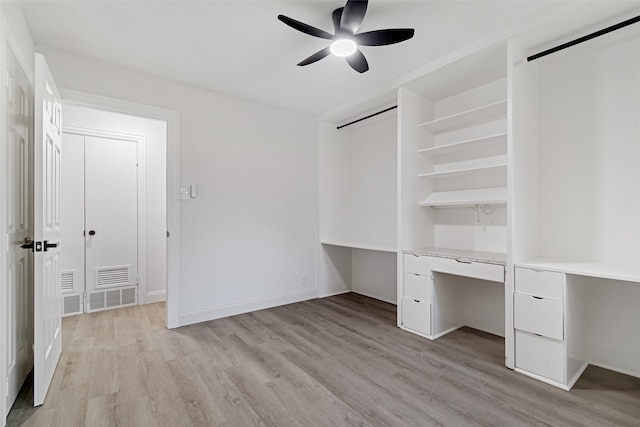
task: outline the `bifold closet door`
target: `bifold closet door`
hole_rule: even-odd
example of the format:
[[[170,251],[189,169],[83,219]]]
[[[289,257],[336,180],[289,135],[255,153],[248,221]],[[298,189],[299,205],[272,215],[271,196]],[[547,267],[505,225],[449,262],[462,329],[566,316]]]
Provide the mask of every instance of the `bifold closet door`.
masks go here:
[[[137,284],[137,196],[137,143],[133,141],[85,136],[85,221],[86,291],[122,286]]]

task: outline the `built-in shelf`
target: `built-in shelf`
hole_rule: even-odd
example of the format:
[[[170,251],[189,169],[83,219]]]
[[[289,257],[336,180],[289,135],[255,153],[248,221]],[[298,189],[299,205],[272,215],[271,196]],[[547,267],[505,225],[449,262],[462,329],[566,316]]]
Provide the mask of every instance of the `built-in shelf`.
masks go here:
[[[494,146],[502,144],[506,144],[506,140],[507,134],[505,133],[498,134],[485,137],[467,140],[449,144],[418,150],[418,153],[431,156],[437,156],[450,154],[463,151]]]
[[[462,207],[480,205],[492,205],[499,206],[507,204],[507,187],[496,187],[494,188],[489,188],[473,189],[453,191],[444,191],[431,193],[427,198],[419,203],[420,206],[435,207]]]
[[[397,249],[395,246],[380,244],[373,244],[357,242],[347,242],[331,241],[327,241],[323,240],[320,244],[326,245],[343,247],[355,249],[360,249],[376,251],[397,253]]]
[[[506,117],[507,109],[507,101],[504,100],[466,111],[420,124],[419,127],[434,132],[440,132],[452,130]]]
[[[640,283],[640,267],[636,266],[623,266],[592,262],[587,262],[565,261],[549,258],[539,258],[516,263],[517,267],[531,268],[535,270],[552,271],[582,276],[627,281]]]
[[[506,173],[507,164],[497,164],[499,165],[486,166],[473,168],[461,169],[447,171],[426,173],[424,174],[419,174],[418,177],[428,178],[432,179],[445,178],[468,175],[487,172],[504,170]]]

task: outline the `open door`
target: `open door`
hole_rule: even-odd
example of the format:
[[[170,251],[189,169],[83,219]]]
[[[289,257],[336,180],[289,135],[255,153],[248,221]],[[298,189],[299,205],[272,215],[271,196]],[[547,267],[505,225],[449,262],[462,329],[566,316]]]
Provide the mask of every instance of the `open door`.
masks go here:
[[[60,192],[61,128],[61,99],[43,55],[35,54],[35,79],[34,90],[35,94],[34,183],[34,239],[33,243],[34,261],[34,406],[40,406],[44,401],[61,353],[61,314],[60,251]]]

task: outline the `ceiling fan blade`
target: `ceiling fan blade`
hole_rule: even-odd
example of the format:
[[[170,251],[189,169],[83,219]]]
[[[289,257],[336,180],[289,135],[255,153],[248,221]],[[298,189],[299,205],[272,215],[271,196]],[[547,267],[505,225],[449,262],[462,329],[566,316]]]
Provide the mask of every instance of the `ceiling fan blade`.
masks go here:
[[[330,54],[330,46],[319,51],[297,64],[299,66],[304,66],[316,62],[321,59],[322,59]]]
[[[358,49],[355,53],[350,56],[346,57],[347,62],[352,68],[360,73],[363,73],[369,70],[368,62],[362,52]]]
[[[366,46],[378,46],[394,44],[410,39],[414,36],[414,29],[401,29],[388,29],[378,30],[356,34],[354,37],[354,41],[359,45]]]
[[[343,7],[341,8],[335,9],[332,15],[332,18],[334,27],[334,31],[336,35],[340,33],[341,31],[341,26],[340,28],[342,15],[344,9]]]
[[[334,35],[322,30],[301,22],[283,15],[278,15],[278,19],[287,25],[297,30],[309,35],[330,40],[334,38]]]
[[[365,16],[368,2],[367,0],[348,0],[343,10],[340,27],[344,31],[348,31],[352,34],[354,34],[360,26]]]

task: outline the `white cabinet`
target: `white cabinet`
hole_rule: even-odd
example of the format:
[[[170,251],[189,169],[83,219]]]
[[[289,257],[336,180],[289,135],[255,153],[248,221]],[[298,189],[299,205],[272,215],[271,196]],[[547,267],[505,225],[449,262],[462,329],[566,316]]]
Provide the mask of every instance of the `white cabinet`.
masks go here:
[[[431,294],[432,282],[431,284],[430,258],[428,257],[411,254],[403,254],[404,271],[403,282],[403,291],[400,310],[402,327],[427,337],[431,336]]]
[[[403,266],[401,304],[399,308],[400,327],[430,338],[435,339],[463,326],[468,326],[496,334],[504,334],[504,316],[495,315],[496,311],[501,314],[504,304],[503,295],[504,265],[468,259],[469,252],[430,248],[423,256],[416,252],[403,254]],[[450,257],[463,254],[468,256],[458,259]]]
[[[562,386],[566,386],[566,350],[564,313],[565,275],[560,273],[516,267],[515,272],[514,318],[515,338],[515,366],[525,373],[544,378],[558,383]]]
[[[539,297],[553,299],[561,301],[564,299],[563,294],[564,294],[565,276],[563,273],[545,271],[526,268],[516,268],[515,273],[515,289],[516,293],[524,294]]]
[[[420,301],[409,298],[402,298],[402,323],[403,327],[410,329],[422,335],[428,336],[431,335],[431,303]]]
[[[413,299],[426,302],[430,301],[431,285],[431,280],[430,275],[428,272],[424,275],[413,273],[404,272],[404,296]]]
[[[447,258],[434,258],[431,262],[431,270],[451,274],[495,282],[504,283],[504,266],[486,263]]]
[[[563,340],[564,336],[563,318],[564,306],[563,302],[555,300],[516,293],[514,300],[514,327],[518,330],[526,331],[535,334],[540,335],[558,340]]]
[[[563,384],[565,383],[566,373],[566,365],[565,346],[564,342],[547,338],[542,336],[537,336],[527,332],[516,330],[515,340],[516,346],[516,367],[528,373]]]

